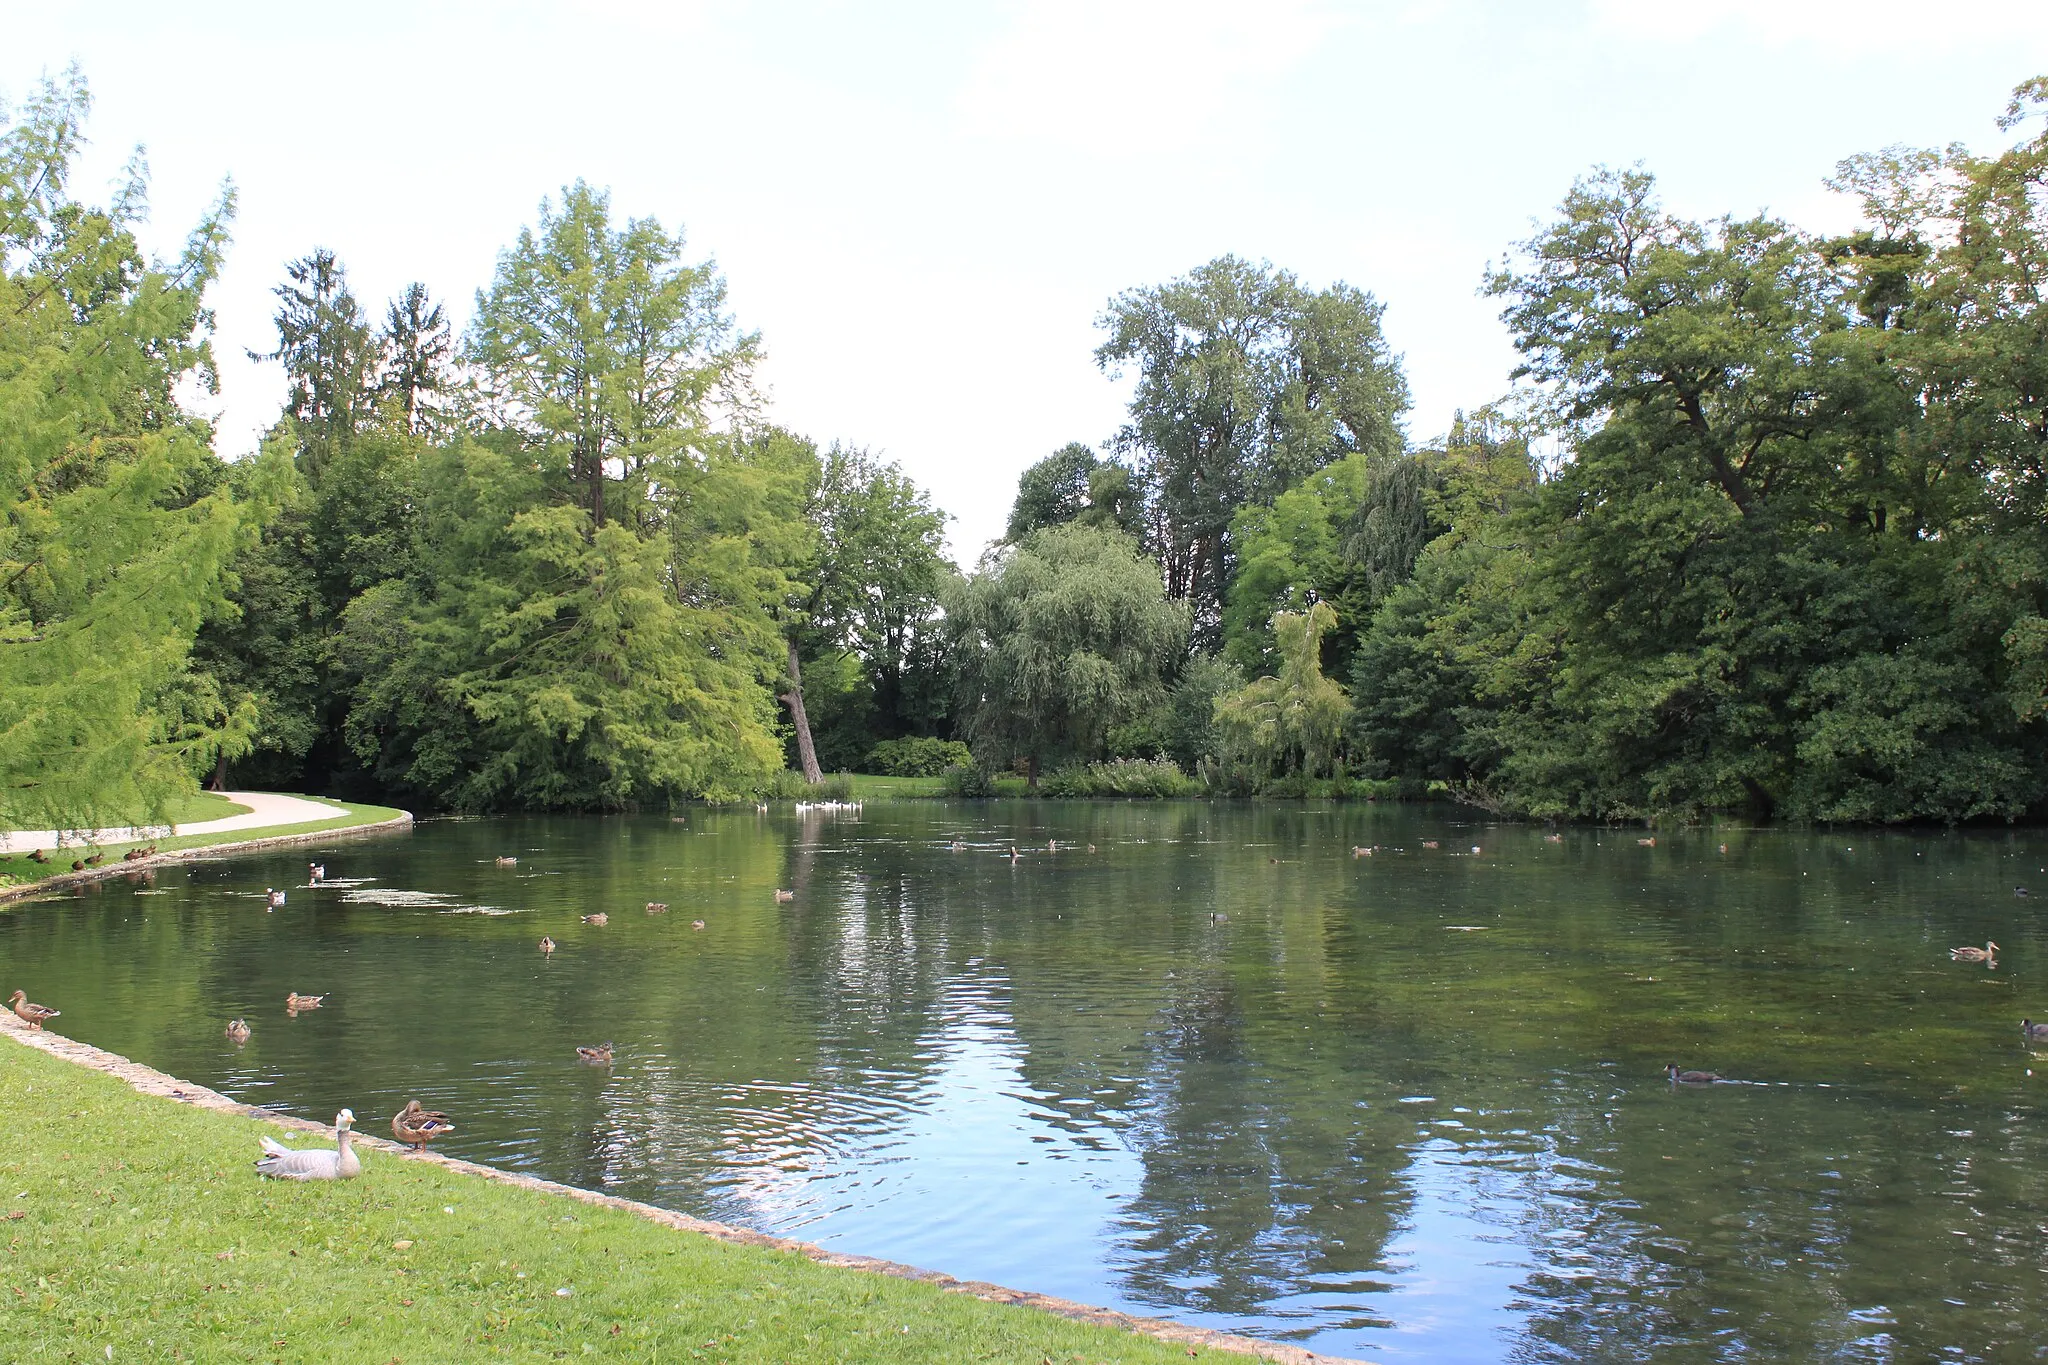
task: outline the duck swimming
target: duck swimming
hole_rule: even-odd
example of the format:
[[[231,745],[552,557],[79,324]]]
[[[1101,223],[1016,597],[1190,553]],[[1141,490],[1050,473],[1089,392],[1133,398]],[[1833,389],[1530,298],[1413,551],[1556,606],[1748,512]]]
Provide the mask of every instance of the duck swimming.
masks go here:
[[[251,1031],[244,1018],[236,1018],[229,1023],[225,1030],[225,1036],[230,1040],[238,1045],[245,1044],[251,1036]]]
[[[2000,946],[1988,939],[1983,948],[1971,946],[1954,947],[1950,949],[1951,959],[1955,961],[1982,962],[1994,960]]]
[[[580,1062],[596,1066],[611,1066],[613,1058],[613,1043],[609,1041],[597,1047],[577,1046],[576,1052]]]
[[[1705,1085],[1720,1082],[1726,1079],[1717,1073],[1697,1070],[1681,1070],[1676,1063],[1669,1063],[1666,1068],[1666,1074],[1674,1084]]]

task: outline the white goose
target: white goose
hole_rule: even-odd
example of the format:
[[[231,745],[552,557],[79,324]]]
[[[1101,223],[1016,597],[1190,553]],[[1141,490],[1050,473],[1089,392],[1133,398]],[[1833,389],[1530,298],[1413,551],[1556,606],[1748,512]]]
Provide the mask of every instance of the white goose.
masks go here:
[[[335,1123],[337,1147],[333,1150],[288,1148],[266,1136],[260,1139],[265,1155],[254,1162],[257,1173],[270,1177],[295,1180],[324,1180],[353,1178],[361,1173],[362,1165],[351,1147],[353,1115],[351,1110],[345,1108],[336,1115]]]

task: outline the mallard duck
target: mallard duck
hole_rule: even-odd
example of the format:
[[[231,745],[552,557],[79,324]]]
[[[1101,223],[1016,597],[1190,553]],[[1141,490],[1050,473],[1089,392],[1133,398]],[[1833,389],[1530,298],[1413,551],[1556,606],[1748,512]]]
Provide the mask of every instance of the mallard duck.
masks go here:
[[[1437,850],[1440,846],[1440,841],[1432,840],[1426,840],[1421,842],[1421,847],[1428,850]]]
[[[236,1018],[229,1023],[225,1030],[225,1036],[230,1040],[238,1045],[245,1044],[251,1036],[251,1030],[244,1018]]]
[[[392,1120],[392,1132],[399,1142],[413,1147],[416,1152],[425,1152],[427,1143],[454,1131],[454,1124],[445,1113],[424,1110],[420,1102],[414,1098]]]
[[[612,1064],[613,1056],[613,1043],[609,1041],[597,1047],[577,1046],[576,1051],[579,1061],[585,1064],[597,1066],[608,1066]]]
[[[27,1001],[24,991],[16,989],[9,999],[9,1005],[17,1017],[34,1029],[40,1030],[46,1021],[60,1016],[61,1011]]]
[[[794,892],[790,890],[782,889],[777,888],[774,893],[775,899],[778,903],[793,901],[794,897]]]
[[[964,843],[956,839],[951,842],[950,847],[950,851],[957,852],[963,851],[964,847]]]
[[[669,908],[669,903],[649,901],[645,907],[646,913],[651,915],[665,913]]]
[[[608,923],[608,916],[604,911],[581,916],[581,922],[597,926],[602,926]]]
[[[281,890],[266,887],[266,904],[267,912],[283,907],[286,902],[286,894]]]
[[[309,863],[308,868],[309,885],[324,881],[326,872],[323,864]]]
[[[1047,846],[1047,851],[1055,854],[1058,850],[1058,845],[1056,840],[1049,840]]]
[[[1638,846],[1651,847],[1656,846],[1656,840],[1654,836],[1645,838],[1638,838],[1636,842]]]
[[[1969,962],[1981,962],[1993,960],[1999,950],[1999,945],[1988,939],[1984,947],[1966,946],[1950,948],[1951,960]]]
[[[97,866],[103,861],[104,853],[95,853],[87,856],[83,860],[87,866]]]
[[[2023,1035],[2031,1040],[2048,1040],[2048,1023],[2036,1023],[2023,1018],[2022,1023]]]
[[[1351,850],[1351,855],[1354,859],[1373,856],[1373,848],[1366,846],[1353,846]]]
[[[518,859],[516,856],[499,856],[494,859],[494,864],[499,867],[509,867],[517,865]]]
[[[260,1139],[265,1155],[254,1162],[257,1173],[274,1178],[300,1180],[349,1179],[361,1174],[362,1166],[351,1147],[353,1112],[345,1107],[335,1117],[336,1146],[334,1150],[288,1148],[267,1137]]]
[[[47,864],[49,860],[48,856],[39,848],[32,850],[28,856],[31,861],[40,864]]]
[[[74,860],[71,865],[72,872],[79,872],[85,870],[85,863],[81,860]]]
[[[551,937],[544,935],[539,942],[539,949],[545,954],[551,954],[556,950],[557,944]]]
[[[1705,1085],[1723,1081],[1723,1076],[1709,1071],[1681,1070],[1675,1062],[1667,1064],[1666,1074],[1674,1084]]]
[[[1093,854],[1097,852],[1097,846],[1091,843],[1086,846],[1086,850],[1089,854]]]
[[[702,919],[694,919],[691,923],[692,930],[697,931],[703,931],[706,927],[706,922]]]
[[[294,992],[288,994],[286,1009],[292,1013],[321,1008],[325,995],[304,995]]]

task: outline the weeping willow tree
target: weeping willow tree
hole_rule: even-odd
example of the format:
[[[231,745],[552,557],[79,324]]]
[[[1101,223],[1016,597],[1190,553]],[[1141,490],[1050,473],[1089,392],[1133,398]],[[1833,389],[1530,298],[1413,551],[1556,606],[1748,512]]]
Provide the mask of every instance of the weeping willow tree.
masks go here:
[[[1341,686],[1321,673],[1320,647],[1323,636],[1336,626],[1336,614],[1328,604],[1316,601],[1304,612],[1276,612],[1271,623],[1280,656],[1278,672],[1216,699],[1215,716],[1226,761],[1264,780],[1279,771],[1314,779],[1333,768],[1353,706]]]
[[[228,561],[251,533],[260,507],[228,490],[206,426],[179,408],[178,385],[213,382],[203,295],[220,266],[233,194],[225,190],[172,262],[146,262],[131,229],[144,210],[145,176],[139,153],[107,206],[88,206],[69,193],[91,99],[76,70],[38,90],[0,132],[0,827],[87,830],[160,817],[222,750],[246,745],[253,710],[189,668],[189,647],[204,618],[224,610]],[[260,497],[264,479],[240,481]]]

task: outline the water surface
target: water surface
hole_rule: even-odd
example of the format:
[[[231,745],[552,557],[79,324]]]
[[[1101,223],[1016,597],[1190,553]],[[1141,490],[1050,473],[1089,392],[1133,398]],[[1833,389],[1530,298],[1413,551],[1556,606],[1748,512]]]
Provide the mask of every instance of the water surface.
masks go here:
[[[1453,809],[1357,806],[903,802],[838,813],[429,822],[408,836],[190,865],[0,912],[0,985],[62,1008],[65,1032],[244,1099],[324,1121],[345,1104],[369,1121],[416,1097],[460,1121],[446,1152],[946,1272],[1386,1361],[2032,1359],[2048,1334],[2048,1142],[2021,1016],[2048,1017],[2048,930],[2021,884],[2048,896],[2048,843],[2037,834],[1706,833],[1564,832],[1492,824]],[[1949,962],[1947,948],[1992,938],[2004,947],[1996,970]],[[1665,1062],[1716,1070],[1738,1083],[1674,1089]],[[616,1043],[609,1071],[577,1065],[575,1044]],[[325,1009],[287,1018],[287,992],[330,993]],[[335,883],[305,887],[305,858],[321,857]],[[255,1035],[238,1049],[221,1032],[239,1014]],[[268,885],[291,887],[284,910],[264,912]]]

